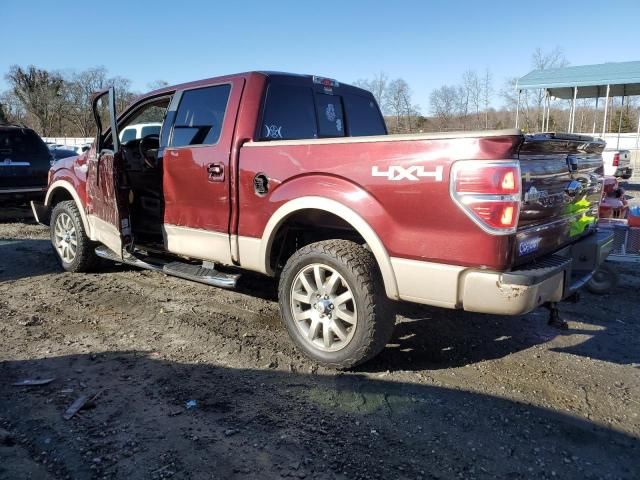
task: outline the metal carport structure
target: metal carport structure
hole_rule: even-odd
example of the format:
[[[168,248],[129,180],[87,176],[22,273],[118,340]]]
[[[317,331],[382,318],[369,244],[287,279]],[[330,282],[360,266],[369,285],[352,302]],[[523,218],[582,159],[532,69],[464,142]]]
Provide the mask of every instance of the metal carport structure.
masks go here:
[[[592,65],[573,66],[541,70],[535,70],[517,80],[518,100],[516,111],[516,127],[518,127],[521,94],[523,90],[544,90],[543,111],[543,129],[548,130],[550,114],[550,102],[552,98],[571,100],[568,132],[573,133],[575,124],[576,100],[580,98],[595,98],[597,112],[599,98],[605,98],[605,105],[602,124],[602,135],[605,135],[609,97],[622,96],[622,107],[626,96],[640,95],[640,60],[629,62],[608,63]],[[640,114],[636,138],[636,149],[640,138]],[[621,122],[619,122],[619,135]]]

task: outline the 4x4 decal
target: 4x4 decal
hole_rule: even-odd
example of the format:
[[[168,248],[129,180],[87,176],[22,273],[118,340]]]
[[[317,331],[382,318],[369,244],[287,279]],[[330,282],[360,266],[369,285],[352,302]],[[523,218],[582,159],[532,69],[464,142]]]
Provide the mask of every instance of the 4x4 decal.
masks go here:
[[[437,166],[431,171],[427,171],[424,166],[418,165],[407,167],[393,165],[386,171],[380,171],[378,166],[372,166],[372,177],[385,177],[391,181],[408,180],[413,181],[417,181],[422,177],[432,177],[437,182],[443,181],[443,166]]]

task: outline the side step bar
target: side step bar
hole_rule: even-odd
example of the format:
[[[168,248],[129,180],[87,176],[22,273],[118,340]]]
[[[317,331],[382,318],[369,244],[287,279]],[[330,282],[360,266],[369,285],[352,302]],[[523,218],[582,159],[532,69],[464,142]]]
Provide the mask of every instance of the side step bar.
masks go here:
[[[145,269],[161,272],[165,274],[222,288],[235,288],[237,282],[241,275],[222,272],[208,266],[210,265],[209,261],[204,265],[194,265],[189,263],[177,261],[168,261],[158,258],[146,257],[144,260],[135,256],[127,253],[123,259],[119,257],[111,250],[104,246],[100,246],[95,249],[95,253],[101,258],[116,262],[130,265]]]
[[[221,272],[215,269],[176,261],[164,265],[162,271],[167,274],[182,278],[215,286],[223,288],[234,288],[240,275]]]

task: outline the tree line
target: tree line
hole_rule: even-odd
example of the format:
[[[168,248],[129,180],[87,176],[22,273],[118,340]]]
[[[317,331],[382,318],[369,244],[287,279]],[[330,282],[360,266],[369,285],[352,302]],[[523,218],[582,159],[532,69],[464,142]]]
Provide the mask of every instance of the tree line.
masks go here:
[[[434,89],[429,96],[429,104],[424,111],[414,101],[412,88],[404,78],[391,78],[383,71],[370,78],[357,80],[353,83],[372,92],[382,111],[390,133],[407,133],[460,130],[509,128],[514,126],[518,99],[516,88],[517,77],[505,79],[501,88],[496,89],[492,72],[487,67],[481,71],[469,69],[464,72],[458,83],[441,85]],[[43,136],[73,136],[89,137],[95,135],[95,126],[90,105],[92,94],[110,86],[115,86],[118,111],[122,111],[137,94],[131,90],[131,80],[120,76],[109,76],[107,69],[102,66],[65,74],[29,66],[25,68],[13,65],[5,76],[10,89],[0,94],[0,123],[18,123],[31,127]],[[619,98],[611,98],[606,107],[608,111],[606,131],[633,132],[637,126],[639,113],[637,97],[628,97],[623,106]],[[544,131],[542,121],[544,92],[536,90],[524,90],[520,96],[519,125],[525,132]],[[602,132],[603,104],[597,110],[593,99],[579,99],[576,108],[575,131],[584,132]],[[537,48],[531,56],[531,70],[542,70],[566,66],[569,62],[560,47],[547,52]],[[569,101],[556,100],[551,103],[549,126],[550,131],[567,131],[569,122]],[[164,81],[158,80],[147,85],[149,90],[168,85]]]
[[[42,136],[71,137],[92,137],[95,133],[95,124],[91,108],[92,95],[96,92],[112,86],[116,89],[117,111],[122,111],[137,94],[131,88],[131,80],[120,76],[109,76],[106,68],[101,66],[87,69],[79,72],[63,73],[38,68],[34,66],[22,67],[13,65],[5,76],[10,89],[0,94],[0,123],[12,123],[25,125],[34,129]],[[163,81],[157,81],[148,85],[149,90],[168,84]]]
[[[410,86],[401,78],[392,80],[383,72],[370,79],[357,80],[356,84],[372,92],[380,105],[391,133],[400,133],[509,128],[515,126],[518,93],[516,89],[517,76],[505,79],[501,88],[496,88],[493,75],[488,67],[481,71],[469,69],[464,72],[459,82],[440,86],[434,89],[429,96],[429,104],[423,115],[420,107],[414,103]],[[638,124],[638,97],[627,97],[623,105],[620,98],[610,98],[607,106],[607,124],[604,129],[609,132],[634,132]],[[542,124],[544,96],[543,90],[524,90],[521,95],[519,113],[519,127],[526,132],[539,132],[545,130]],[[575,132],[602,132],[603,113],[604,109],[602,98],[596,110],[595,99],[579,99],[576,106]],[[557,47],[549,51],[544,51],[539,48],[532,53],[530,64],[532,70],[542,70],[567,66],[569,62],[561,48]],[[569,124],[569,100],[553,100],[550,105],[549,131],[567,131]]]

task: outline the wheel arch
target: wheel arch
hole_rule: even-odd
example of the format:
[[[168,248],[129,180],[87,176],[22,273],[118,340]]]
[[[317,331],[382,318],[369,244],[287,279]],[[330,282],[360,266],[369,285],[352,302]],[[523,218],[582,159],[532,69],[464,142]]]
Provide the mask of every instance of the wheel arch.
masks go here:
[[[380,270],[387,296],[392,299],[399,299],[398,288],[390,257],[384,245],[378,235],[365,219],[351,208],[335,200],[319,196],[306,196],[291,200],[279,207],[270,218],[266,226],[260,241],[259,257],[264,263],[263,271],[273,276],[274,272],[270,260],[272,254],[273,244],[278,234],[292,216],[305,210],[319,210],[338,217],[348,224],[366,243],[373,255]]]
[[[65,180],[57,180],[50,185],[47,191],[44,204],[48,209],[52,209],[59,201],[71,200],[75,202],[81,217],[85,231],[89,238],[93,238],[91,229],[84,206],[78,194],[72,184]]]

